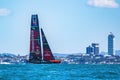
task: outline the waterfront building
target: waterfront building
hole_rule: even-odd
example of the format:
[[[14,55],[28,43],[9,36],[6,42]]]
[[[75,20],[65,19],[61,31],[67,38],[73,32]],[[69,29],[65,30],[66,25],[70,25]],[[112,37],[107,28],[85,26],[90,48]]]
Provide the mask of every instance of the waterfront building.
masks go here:
[[[108,36],[108,55],[115,55],[114,50],[114,39],[115,37],[111,31],[110,34]]]
[[[86,54],[90,54],[99,55],[99,44],[97,43],[92,43],[91,46],[87,47],[86,48]]]
[[[93,47],[89,46],[90,47],[86,47],[86,54],[92,54],[93,52]]]
[[[99,55],[99,44],[97,43],[92,43],[93,51],[93,52],[95,55]]]

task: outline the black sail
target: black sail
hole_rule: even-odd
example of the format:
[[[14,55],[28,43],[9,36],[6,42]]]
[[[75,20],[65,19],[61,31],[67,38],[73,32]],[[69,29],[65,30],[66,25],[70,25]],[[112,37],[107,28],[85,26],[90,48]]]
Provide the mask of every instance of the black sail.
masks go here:
[[[50,48],[44,33],[42,27],[41,29],[42,40],[43,50],[43,60],[46,61],[55,60],[55,59]]]

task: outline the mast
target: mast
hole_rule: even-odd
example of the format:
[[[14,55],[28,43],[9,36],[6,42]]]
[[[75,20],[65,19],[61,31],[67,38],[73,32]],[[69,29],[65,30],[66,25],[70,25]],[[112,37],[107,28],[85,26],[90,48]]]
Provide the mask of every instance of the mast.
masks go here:
[[[43,50],[43,60],[46,61],[55,60],[55,59],[50,48],[44,33],[42,27],[41,29],[42,40]]]
[[[31,18],[31,25],[30,38],[30,54],[29,61],[33,63],[40,62],[41,62],[42,58],[41,47],[41,42],[40,35],[39,26],[38,15],[32,15]]]

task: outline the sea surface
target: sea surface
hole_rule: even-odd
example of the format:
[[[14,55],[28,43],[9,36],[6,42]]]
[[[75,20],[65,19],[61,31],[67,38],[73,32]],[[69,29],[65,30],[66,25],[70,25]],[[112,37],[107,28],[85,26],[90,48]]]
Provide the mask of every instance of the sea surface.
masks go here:
[[[13,64],[0,64],[0,80],[120,80],[120,65],[109,64],[108,66],[108,64],[104,65],[90,64],[92,65],[86,64],[21,64],[17,65]]]

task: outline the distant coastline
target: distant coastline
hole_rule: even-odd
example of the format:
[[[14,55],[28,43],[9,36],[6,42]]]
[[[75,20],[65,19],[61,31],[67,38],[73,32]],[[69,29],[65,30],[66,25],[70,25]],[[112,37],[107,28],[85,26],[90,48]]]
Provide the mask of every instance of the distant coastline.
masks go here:
[[[66,54],[54,53],[55,58],[60,60],[63,62],[60,64],[120,64],[120,56],[118,55],[112,55],[114,56],[108,55],[98,55],[90,54],[92,55],[86,54],[81,54],[83,53],[79,54],[81,53],[77,54]],[[29,55],[19,56],[21,55],[16,55],[9,53],[1,53],[0,56],[0,64],[24,64],[28,63],[29,57]]]

